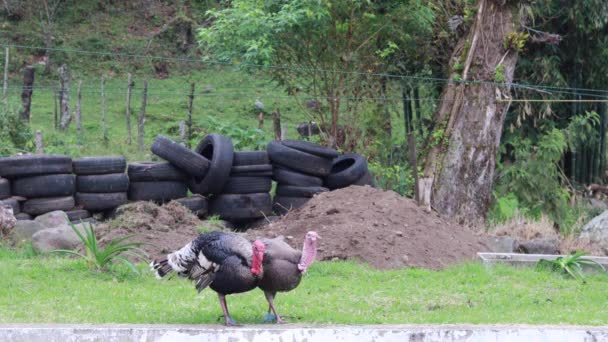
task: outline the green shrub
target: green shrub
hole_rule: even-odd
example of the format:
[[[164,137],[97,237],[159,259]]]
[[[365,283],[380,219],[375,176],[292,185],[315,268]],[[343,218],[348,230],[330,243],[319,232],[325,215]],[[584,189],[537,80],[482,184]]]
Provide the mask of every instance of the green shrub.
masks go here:
[[[19,112],[18,107],[9,103],[4,105],[0,106],[0,156],[6,156],[20,152],[27,152],[31,151],[34,145],[33,142],[33,138],[28,124],[19,119]]]

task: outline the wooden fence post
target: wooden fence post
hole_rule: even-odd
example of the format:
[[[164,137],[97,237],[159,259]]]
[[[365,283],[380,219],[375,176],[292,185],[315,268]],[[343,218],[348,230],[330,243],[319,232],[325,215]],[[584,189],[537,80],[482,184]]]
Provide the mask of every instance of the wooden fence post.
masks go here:
[[[77,99],[75,111],[75,120],[77,131],[77,144],[78,146],[82,146],[82,132],[81,111],[81,102],[82,98],[81,93],[82,80],[80,80],[78,85],[77,94]]]
[[[138,119],[138,145],[139,151],[144,151],[144,130],[145,118],[145,114],[147,99],[148,80],[146,79],[143,83],[143,88],[142,105],[140,113]]]
[[[58,91],[54,91],[53,93],[54,101],[54,127],[56,131],[58,128],[58,104],[59,96],[60,96]]]
[[[106,112],[106,108],[105,87],[105,76],[101,76],[101,98],[102,104],[101,102],[102,110],[102,127],[103,141],[105,146],[107,146],[109,142],[109,139],[107,133]]]
[[[181,120],[178,125],[179,129],[179,133],[181,142],[185,145],[186,145],[187,133],[187,125],[185,121]]]
[[[43,154],[44,152],[43,140],[41,131],[40,130],[36,130],[35,137],[35,149],[37,154]]]
[[[272,114],[273,119],[273,123],[274,135],[276,141],[281,141],[281,135],[282,137],[281,130],[281,123],[280,116],[281,116],[280,112],[277,108]]]
[[[5,62],[4,69],[3,88],[3,98],[6,102],[7,100],[8,80],[8,76],[9,58],[9,47],[5,47]]]
[[[131,93],[133,85],[132,81],[132,77],[131,73],[128,73],[128,85],[127,89],[126,110],[126,117],[127,135],[128,133],[127,141],[128,145],[131,145],[132,139],[131,129],[130,116],[131,116],[130,107]]]
[[[418,173],[417,159],[416,148],[416,143],[413,131],[408,134],[409,155],[410,163],[412,168],[412,172],[414,180],[414,198],[418,205],[420,204],[419,186]]]
[[[32,66],[28,66],[24,69],[23,76],[23,85],[21,97],[22,103],[22,110],[20,114],[20,119],[26,122],[30,122],[30,117],[31,99],[33,91],[33,87],[35,74],[35,70]]]
[[[59,69],[60,89],[60,128],[63,132],[67,129],[71,121],[71,114],[69,110],[70,94],[69,95],[70,85],[69,87],[70,80],[69,71],[67,65],[63,64]]]
[[[192,132],[193,132],[192,126],[193,128],[192,116],[193,108],[193,104],[195,89],[195,82],[191,83],[191,91],[189,97],[188,113],[187,128],[187,132],[186,147],[187,145],[191,149]]]

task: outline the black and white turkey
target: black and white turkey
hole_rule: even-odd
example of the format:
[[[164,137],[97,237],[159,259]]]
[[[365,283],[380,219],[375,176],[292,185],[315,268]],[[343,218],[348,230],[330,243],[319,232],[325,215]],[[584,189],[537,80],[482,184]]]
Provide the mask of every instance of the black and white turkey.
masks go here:
[[[180,276],[190,278],[195,284],[196,288],[199,292],[208,286],[218,294],[218,298],[224,315],[226,325],[231,326],[236,325],[235,321],[231,318],[227,306],[225,296],[230,294],[246,292],[254,289],[263,275],[262,266],[265,249],[263,241],[257,240],[252,243],[239,235],[220,232],[202,234],[179,250],[169,254],[166,257],[154,260],[150,265],[152,269],[156,274],[157,278],[161,278],[174,271]]]
[[[315,231],[309,231],[305,237],[302,251],[295,250],[284,241],[282,236],[272,239],[262,239],[266,250],[264,255],[263,264],[264,273],[258,283],[258,287],[263,290],[269,305],[268,313],[266,317],[265,321],[271,321],[276,320],[277,323],[285,323],[278,313],[274,305],[274,299],[277,292],[286,292],[292,290],[298,286],[303,275],[314,261],[316,257],[317,249],[317,239],[321,239]]]

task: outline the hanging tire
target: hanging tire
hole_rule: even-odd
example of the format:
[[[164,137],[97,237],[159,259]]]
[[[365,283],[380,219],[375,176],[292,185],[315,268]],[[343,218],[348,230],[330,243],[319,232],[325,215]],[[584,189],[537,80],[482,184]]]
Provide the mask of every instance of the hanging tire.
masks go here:
[[[196,179],[192,179],[188,182],[191,191],[202,195],[215,194],[220,193],[226,182],[230,174],[234,157],[234,151],[232,141],[228,138],[218,134],[213,133],[205,135],[194,151],[210,161],[209,170],[202,180]]]
[[[10,206],[13,210],[13,215],[15,215],[21,213],[21,205],[19,201],[15,198],[14,197],[10,197],[2,200],[0,200],[0,204],[6,205]]]
[[[171,200],[186,197],[187,193],[186,183],[174,181],[160,181],[158,182],[131,182],[129,187],[128,196],[128,200],[140,201],[144,201],[167,202]]]
[[[89,211],[97,212],[112,209],[128,202],[127,195],[125,192],[107,193],[85,193],[77,192],[76,195],[76,203],[81,207]]]
[[[74,209],[65,212],[68,218],[71,222],[78,222],[81,220],[91,217],[91,213],[87,210],[83,209]]]
[[[192,211],[192,213],[200,217],[205,216],[208,211],[208,202],[206,198],[202,196],[198,195],[193,195],[195,196],[181,198],[174,200]]]
[[[261,193],[267,193],[270,191],[272,183],[270,177],[251,177],[231,176],[226,183],[222,190],[222,194],[238,194]]]
[[[287,213],[291,210],[299,208],[305,205],[311,198],[305,197],[297,197],[279,196],[275,196],[273,207],[274,211],[279,214],[283,215]]]
[[[282,143],[284,145],[300,151],[315,155],[323,158],[332,159],[336,158],[339,154],[337,150],[331,148],[301,140],[283,140]]]
[[[233,167],[236,166],[250,165],[269,164],[269,159],[268,155],[266,151],[235,151],[233,159]]]
[[[0,176],[9,178],[45,174],[59,174],[72,173],[72,160],[69,156],[61,155],[23,155],[14,157],[0,158]]]
[[[315,195],[319,193],[329,191],[329,189],[322,187],[314,186],[316,187],[311,187],[293,186],[289,185],[279,184],[276,189],[277,196],[292,197],[302,197],[311,198]]]
[[[67,211],[73,208],[75,204],[74,197],[72,196],[66,196],[62,197],[37,198],[28,200],[23,203],[22,210],[24,212],[35,216],[49,212],[57,210]]]
[[[233,166],[231,169],[230,176],[236,176],[243,177],[247,176],[251,177],[272,176],[273,172],[272,171],[272,165],[268,164],[261,164],[257,165],[251,165]]]
[[[75,191],[75,175],[71,174],[53,174],[49,175],[41,175],[14,179],[12,186],[13,193],[18,196],[29,198],[48,197],[57,197],[73,195]]]
[[[128,164],[128,171],[127,173],[130,181],[180,181],[184,182],[189,178],[186,174],[168,162],[133,162]]]
[[[174,141],[162,135],[158,135],[155,139],[151,147],[151,151],[156,155],[166,160],[189,175],[199,179],[203,179],[209,170],[210,164],[209,160],[201,155]]]
[[[88,157],[76,159],[73,162],[73,169],[75,174],[80,175],[97,175],[101,174],[124,173],[126,165],[126,161],[124,157],[120,156],[104,156],[100,157]]]
[[[339,158],[334,159],[330,175],[325,178],[325,184],[330,190],[346,187],[356,182],[365,175],[368,171],[367,163],[364,157],[358,154],[353,153],[349,153],[338,157]]]
[[[238,220],[258,218],[270,215],[272,211],[272,205],[270,195],[267,193],[258,193],[254,194],[223,194],[215,196],[209,201],[209,211],[211,215],[219,215],[222,219],[229,220]]]
[[[279,166],[275,166],[273,169],[273,180],[277,181],[280,184],[299,186],[323,186],[323,179],[316,177],[308,175]]]
[[[0,178],[0,200],[10,197],[11,197],[11,187],[10,182],[9,180],[4,178]]]
[[[291,148],[275,141],[268,143],[267,150],[270,158],[273,164],[278,164],[307,174],[324,177],[328,175],[331,171],[332,160],[314,155]]]
[[[106,193],[127,192],[129,187],[129,179],[126,173],[116,173],[114,174],[95,175],[79,176],[76,179],[78,192],[87,193]]]

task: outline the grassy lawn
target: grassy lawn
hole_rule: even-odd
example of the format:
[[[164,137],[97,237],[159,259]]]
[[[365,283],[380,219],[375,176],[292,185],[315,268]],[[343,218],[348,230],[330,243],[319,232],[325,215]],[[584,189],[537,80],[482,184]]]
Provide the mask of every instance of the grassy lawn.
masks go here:
[[[291,322],[355,324],[402,323],[506,323],[606,325],[608,321],[605,311],[608,304],[606,275],[589,276],[585,284],[549,272],[499,266],[489,269],[477,263],[464,264],[441,271],[414,269],[378,271],[367,266],[349,262],[319,262],[314,265],[297,289],[286,294],[280,294],[277,301],[279,312],[290,317]],[[148,272],[146,264],[139,265],[144,275],[129,275],[125,269],[117,268],[113,274],[87,271],[83,262],[62,257],[48,257],[34,256],[22,250],[16,252],[0,247],[0,323],[30,322],[35,323],[216,323],[221,311],[215,293],[208,289],[199,295],[188,281],[176,278],[166,281],[158,281]],[[228,301],[233,317],[241,323],[256,324],[261,322],[267,306],[261,291],[255,290],[245,294],[230,296]]]

